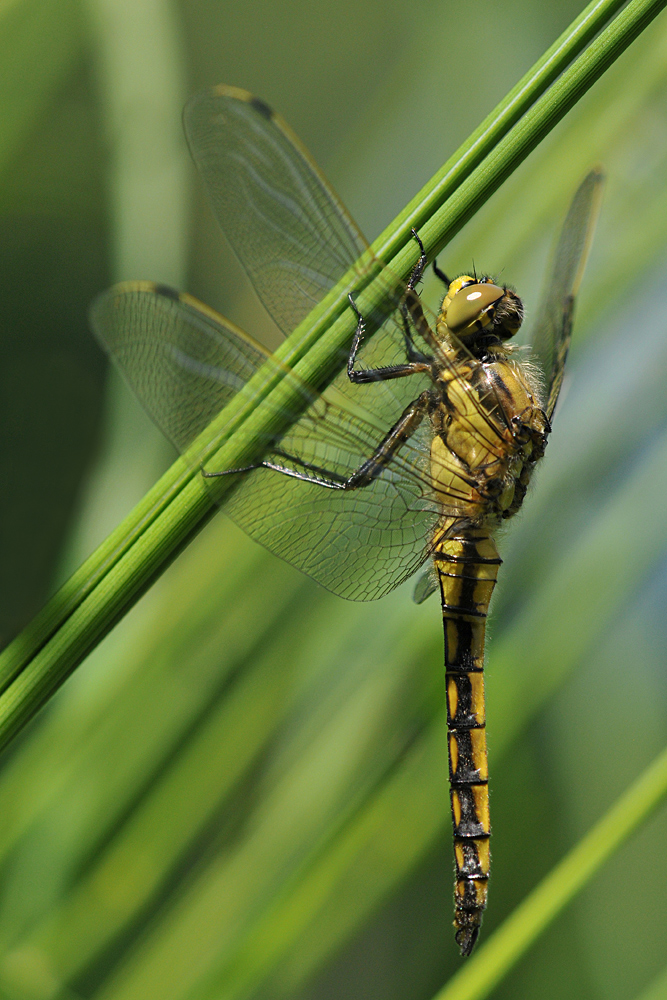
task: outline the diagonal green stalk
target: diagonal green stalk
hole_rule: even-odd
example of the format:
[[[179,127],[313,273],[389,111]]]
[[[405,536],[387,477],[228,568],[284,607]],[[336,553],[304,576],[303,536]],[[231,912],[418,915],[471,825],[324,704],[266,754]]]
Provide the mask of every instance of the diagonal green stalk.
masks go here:
[[[11,739],[132,605],[214,512],[213,498],[197,470],[202,456],[219,468],[236,468],[256,458],[260,441],[283,429],[285,412],[296,416],[301,394],[295,380],[283,377],[288,369],[272,362],[248,384],[197,441],[190,455],[178,460],[127,518],[72,577],[0,657],[0,748]],[[372,248],[401,277],[406,278],[416,257],[410,229],[416,226],[431,256],[443,247],[663,8],[667,0],[632,0],[582,52],[582,48],[619,5],[610,2],[591,5],[392,224]],[[357,289],[359,305],[366,314],[388,302],[394,291],[373,266],[346,276],[278,350],[277,357],[295,371],[303,383],[319,390],[333,376],[353,332],[354,318],[346,303],[349,288]],[[230,481],[216,480],[221,494]],[[564,71],[577,51],[582,53]]]
[[[531,945],[631,833],[643,823],[667,795],[667,748],[651,764],[628,790],[512,913],[495,933],[479,949],[475,957],[455,974],[433,1000],[483,1000]]]

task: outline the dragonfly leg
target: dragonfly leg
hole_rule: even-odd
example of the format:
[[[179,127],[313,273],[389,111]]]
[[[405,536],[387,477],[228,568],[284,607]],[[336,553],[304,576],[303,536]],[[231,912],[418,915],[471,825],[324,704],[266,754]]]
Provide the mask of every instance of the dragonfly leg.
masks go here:
[[[408,357],[424,357],[414,346],[410,332],[410,320],[422,339],[437,357],[439,353],[440,346],[425,316],[419,296],[415,289],[422,277],[426,266],[427,259],[423,244],[416,230],[413,227],[412,234],[420,249],[420,257],[412,271],[406,287],[406,294],[400,310],[403,318],[404,336]]]
[[[403,309],[405,310],[404,316],[409,315],[410,320],[422,339],[433,352],[436,356],[440,353],[441,347],[424,313],[419,295],[412,289],[408,289]]]
[[[383,381],[403,377],[417,373],[431,373],[431,361],[414,348],[404,316],[404,334],[406,345],[406,352],[409,359],[406,363],[372,369],[354,371],[354,366],[357,354],[364,337],[365,329],[365,322],[351,294],[348,297],[352,308],[357,317],[357,325],[348,360],[347,373],[350,381],[356,384],[363,384],[375,381]]]
[[[263,468],[270,469],[300,480],[314,483],[330,489],[344,489],[346,480],[334,472],[322,468],[276,449],[275,454],[288,460],[311,472],[318,473],[318,475],[311,475],[306,472],[300,472],[292,468],[267,460],[246,466],[215,472],[208,472],[202,468],[201,473],[203,478],[216,478],[224,476],[245,473]]]
[[[367,486],[380,475],[399,449],[415,432],[423,420],[438,404],[437,396],[431,390],[424,390],[405,410],[399,419],[383,439],[369,458],[365,461],[347,478],[337,473],[294,456],[277,448],[273,453],[279,458],[283,458],[300,468],[295,468],[268,460],[244,467],[216,472],[207,472],[202,469],[202,477],[207,478],[216,478],[221,476],[252,471],[261,468],[269,469],[294,478],[330,489],[349,491]]]
[[[380,475],[400,448],[416,431],[425,417],[438,406],[438,398],[432,390],[424,390],[404,411],[399,419],[378,446],[372,456],[363,463],[348,479],[345,485],[345,489],[355,489],[369,484]]]
[[[413,238],[418,244],[420,251],[420,256],[418,261],[413,268],[410,277],[407,282],[407,288],[413,291],[422,279],[427,262],[427,256],[422,242],[417,231],[414,227],[411,231]]]
[[[400,308],[402,318],[403,332],[406,354],[409,361],[432,360],[421,353],[414,344],[410,327],[410,312],[407,303],[408,296],[416,296],[416,286],[422,279],[427,261],[425,250],[417,231],[413,227],[412,234],[420,249],[420,257],[413,269],[406,285],[406,296]]]
[[[445,273],[437,266],[437,259],[433,261],[432,267],[433,271],[436,276],[446,287],[448,289],[451,282]]]

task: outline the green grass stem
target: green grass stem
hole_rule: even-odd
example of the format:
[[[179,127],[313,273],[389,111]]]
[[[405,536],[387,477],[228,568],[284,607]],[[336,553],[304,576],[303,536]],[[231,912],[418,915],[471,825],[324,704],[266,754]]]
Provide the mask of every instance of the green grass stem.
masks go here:
[[[0,656],[0,748],[13,737],[150,585],[213,513],[213,500],[197,470],[200,457],[213,455],[218,468],[231,468],[251,462],[257,453],[257,442],[281,427],[279,414],[294,410],[295,389],[273,364],[268,373],[261,371],[202,435],[191,455],[177,461],[127,518]],[[593,13],[606,20],[613,6],[597,5],[586,25],[578,18],[571,32],[577,39],[571,50],[559,39],[559,57],[542,59],[518,87],[524,96],[532,93],[527,80],[533,75],[542,81],[534,91],[542,93],[525,114],[506,130],[531,97],[518,98],[516,88],[493,114],[500,120],[504,107],[515,107],[498,133],[483,124],[479,138],[465,144],[446,170],[448,181],[439,172],[378,240],[373,248],[405,278],[416,258],[409,229],[416,224],[431,255],[439,251],[663,8],[667,0],[631,0],[548,89],[544,89],[563,61],[571,57],[599,25]],[[338,285],[276,352],[308,384],[319,389],[333,374],[341,352],[350,341],[354,320],[346,304],[346,293],[351,284],[349,277]],[[371,272],[358,299],[364,312],[387,299],[387,284]]]

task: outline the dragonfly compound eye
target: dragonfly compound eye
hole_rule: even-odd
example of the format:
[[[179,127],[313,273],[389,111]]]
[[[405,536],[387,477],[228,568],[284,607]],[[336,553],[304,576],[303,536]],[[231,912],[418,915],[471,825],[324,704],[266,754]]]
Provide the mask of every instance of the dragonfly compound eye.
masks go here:
[[[493,318],[493,305],[505,295],[504,288],[489,283],[467,285],[460,289],[454,296],[447,309],[446,320],[448,329],[454,334],[459,337],[478,332],[480,327],[488,326]]]

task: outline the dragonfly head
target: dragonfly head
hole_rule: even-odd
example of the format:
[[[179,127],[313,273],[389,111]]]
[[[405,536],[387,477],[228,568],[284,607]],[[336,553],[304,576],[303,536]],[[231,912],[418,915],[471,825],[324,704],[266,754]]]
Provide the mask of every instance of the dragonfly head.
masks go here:
[[[479,279],[463,275],[452,281],[443,302],[438,319],[438,335],[443,338],[450,334],[474,352],[476,346],[482,343],[486,346],[492,341],[502,342],[514,336],[520,327],[523,317],[523,306],[519,297],[509,289],[498,286],[488,277]]]

